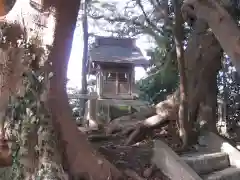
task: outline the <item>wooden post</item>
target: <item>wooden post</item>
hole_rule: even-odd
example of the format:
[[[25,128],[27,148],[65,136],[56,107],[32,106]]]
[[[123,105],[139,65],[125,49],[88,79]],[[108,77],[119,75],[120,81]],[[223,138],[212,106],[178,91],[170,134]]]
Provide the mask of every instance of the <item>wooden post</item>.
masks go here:
[[[100,72],[98,72],[96,76],[96,90],[98,95],[100,95]]]
[[[104,75],[104,71],[103,73],[102,69],[100,69],[99,76],[99,97],[102,97],[103,89],[103,84],[104,78],[103,80]]]
[[[100,122],[99,117],[100,107],[98,99],[97,99],[95,103],[96,103],[95,112],[96,122]]]
[[[107,107],[107,121],[109,124],[110,120],[110,104],[108,104]]]
[[[128,77],[127,81],[129,88],[128,94],[129,93],[131,96],[132,94],[132,72],[128,72],[128,76],[127,79]]]
[[[89,123],[88,122],[89,126],[89,127],[94,128],[98,128],[97,113],[96,114],[97,108],[97,101],[99,100],[95,99],[89,99],[88,102],[88,112],[87,119]],[[96,97],[96,92],[91,92],[90,95],[95,95]]]
[[[116,72],[116,94],[119,94],[119,74],[120,73]]]
[[[132,70],[132,79],[131,77],[132,81],[132,84],[136,83],[135,82],[135,67],[133,65]]]
[[[135,83],[135,70],[134,66],[132,66],[130,79],[131,89],[131,96],[133,93],[133,86]],[[133,96],[132,98],[134,98]]]

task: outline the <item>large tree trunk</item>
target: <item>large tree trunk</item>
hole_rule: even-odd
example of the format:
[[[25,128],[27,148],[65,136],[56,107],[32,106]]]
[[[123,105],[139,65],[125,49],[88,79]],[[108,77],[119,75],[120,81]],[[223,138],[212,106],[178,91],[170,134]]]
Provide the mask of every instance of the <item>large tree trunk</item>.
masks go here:
[[[1,0],[1,12],[0,10],[1,15],[0,20],[1,30],[1,44],[0,46],[1,58],[0,65],[1,63],[0,86],[0,100],[1,98],[0,105],[0,145],[0,164],[11,165],[5,162],[5,159],[8,163],[8,159],[9,152],[7,156],[5,152],[9,149],[6,147],[4,123],[5,123],[5,115],[9,100],[10,96],[17,93],[19,89],[19,84],[21,84],[22,76],[23,71],[24,73],[24,65],[25,61],[22,62],[23,53],[23,49],[18,46],[17,40],[21,38],[19,37],[24,34],[24,30],[29,33],[29,28],[24,26],[23,21],[27,19],[24,13],[20,14],[20,10],[25,9],[25,11],[29,11],[30,6],[28,1],[28,6],[26,6],[26,1],[18,0],[13,8],[9,13],[5,11],[9,6],[5,6],[5,2]],[[34,22],[31,22],[28,27],[32,26]],[[3,41],[3,37],[6,37],[6,42]],[[32,20],[30,16],[27,21],[30,19]]]
[[[1,55],[1,75],[0,102],[1,138],[0,158],[2,158],[2,153],[7,150],[2,148],[2,142],[5,138],[4,121],[6,112],[8,105],[10,96],[16,96],[25,92],[25,88],[23,88],[23,73],[29,70],[29,65],[33,59],[28,57],[25,44],[30,42],[29,40],[38,39],[35,47],[51,45],[52,44],[53,30],[52,25],[55,23],[50,21],[55,16],[48,8],[44,13],[39,11],[37,8],[39,4],[30,4],[30,1],[24,0],[17,0],[10,9],[10,12],[1,12],[3,16],[0,17],[1,33],[1,43],[0,47]],[[37,145],[36,125],[32,125],[29,119],[31,117],[26,115],[22,123],[20,147],[20,162],[22,167],[23,179],[27,179],[34,177],[37,167],[36,162],[39,162],[36,158],[35,148]],[[1,8],[8,9],[8,4],[1,0],[2,5]],[[5,163],[3,159],[0,159],[1,163]],[[40,41],[37,36],[43,37]],[[35,51],[36,58],[39,53]],[[58,167],[62,165],[56,162]],[[45,36],[49,36],[47,40]],[[3,38],[7,38],[5,42]],[[26,112],[19,112],[24,114]],[[42,7],[41,3],[39,7]]]
[[[13,22],[16,23],[6,30],[7,36],[7,43],[1,46],[1,52],[2,60],[6,60],[5,56],[9,58],[10,65],[7,64],[11,71],[1,75],[1,92],[0,96],[1,100],[0,106],[1,118],[2,119],[8,103],[8,97],[12,94],[16,94],[19,87],[18,83],[22,80],[21,75],[25,70],[21,61],[22,53],[17,47],[18,46],[11,47],[11,45],[16,45],[16,41],[22,33],[28,37],[32,35],[42,37],[42,46],[52,46],[49,58],[50,62],[52,62],[50,69],[53,73],[53,77],[50,84],[50,95],[48,104],[52,113],[54,129],[60,132],[61,138],[64,142],[65,159],[67,160],[71,174],[76,175],[82,173],[88,173],[92,179],[101,180],[108,179],[111,175],[113,179],[117,179],[121,174],[113,165],[103,158],[98,155],[88,143],[85,136],[79,132],[75,123],[72,117],[72,114],[68,104],[68,98],[66,92],[66,77],[67,67],[73,34],[77,18],[80,2],[79,0],[67,1],[44,1],[44,4],[39,4],[38,1],[22,0],[18,0],[10,13],[1,18],[2,23],[12,24]],[[39,160],[43,161],[45,153],[41,155]],[[1,62],[5,68],[6,62]],[[43,136],[43,138],[50,138],[49,137]],[[10,55],[6,53],[11,53]]]
[[[195,18],[204,20],[209,26],[212,30],[215,36],[221,45],[223,49],[230,57],[230,58],[234,65],[238,73],[240,74],[240,42],[239,36],[240,38],[240,32],[239,28],[236,23],[226,10],[220,5],[219,1],[211,0],[202,1],[198,0],[186,0],[182,9],[186,19],[191,18]]]
[[[81,94],[87,94],[87,72],[88,50],[88,35],[89,37],[88,30],[88,17],[87,13],[88,1],[86,0],[84,0],[83,5],[82,23],[83,37],[83,49],[82,64],[81,81]],[[81,108],[80,115],[82,117],[84,117],[85,113],[86,105],[87,100],[83,98],[81,99],[80,100],[80,104]]]
[[[185,66],[184,53],[183,44],[184,36],[183,23],[183,19],[181,13],[181,6],[178,0],[173,0],[173,3],[175,15],[175,21],[174,34],[174,38],[176,49],[176,55],[178,63],[178,67],[180,78],[180,83],[179,88],[180,94],[179,115],[178,119],[179,125],[179,134],[182,140],[183,144],[183,148],[187,147],[189,143],[189,133],[188,133],[191,129],[192,128],[187,125],[189,125],[188,118],[188,106],[187,93],[188,95],[187,88],[187,80]]]
[[[112,164],[95,152],[88,142],[86,136],[78,130],[75,121],[73,120],[71,110],[68,103],[68,97],[66,91],[66,84],[67,66],[70,52],[73,33],[78,14],[79,0],[73,0],[71,1],[57,1],[58,3],[56,7],[58,11],[57,18],[57,22],[55,35],[55,39],[51,53],[49,58],[52,63],[52,68],[54,75],[51,80],[50,85],[50,90],[51,94],[49,98],[49,103],[51,107],[51,111],[54,118],[54,121],[60,131],[61,137],[64,142],[65,156],[67,160],[67,165],[72,175],[76,176],[83,173],[88,173],[91,178],[95,180],[105,180],[109,178],[117,179],[122,175]]]
[[[193,31],[185,52],[185,58],[187,71],[188,83],[188,96],[189,118],[191,123],[191,127],[195,127],[193,125],[198,119],[202,121],[203,119],[207,124],[209,129],[216,132],[216,115],[217,93],[216,76],[221,66],[221,62],[222,50],[219,44],[212,33],[208,29],[207,24],[200,20],[197,20],[193,27]]]

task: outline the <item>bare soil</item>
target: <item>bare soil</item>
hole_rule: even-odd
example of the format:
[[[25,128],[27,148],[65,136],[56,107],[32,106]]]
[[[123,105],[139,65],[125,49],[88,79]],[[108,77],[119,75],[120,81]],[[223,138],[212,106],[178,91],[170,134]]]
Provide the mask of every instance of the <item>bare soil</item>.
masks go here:
[[[124,145],[126,138],[125,136],[116,135],[106,136],[105,133],[100,131],[90,132],[87,133],[90,141],[95,148],[107,159],[128,176],[128,179],[139,180],[171,180],[166,176],[158,169],[151,162],[153,151],[153,139],[160,139],[166,143],[176,151],[179,151],[181,144],[180,138],[178,138],[177,134],[171,131],[171,133],[167,132],[166,127],[161,129],[154,131],[151,137],[147,137],[142,141],[132,145]]]

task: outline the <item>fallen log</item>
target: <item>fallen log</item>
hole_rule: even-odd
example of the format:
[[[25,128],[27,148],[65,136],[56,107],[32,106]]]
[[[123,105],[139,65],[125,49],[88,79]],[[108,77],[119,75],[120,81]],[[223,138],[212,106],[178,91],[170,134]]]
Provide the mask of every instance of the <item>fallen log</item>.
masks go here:
[[[157,106],[157,115],[152,116],[140,122],[136,125],[136,129],[131,133],[125,143],[125,145],[129,145],[136,142],[141,140],[145,138],[147,134],[148,135],[151,134],[153,130],[159,128],[170,121],[175,120],[173,121],[177,121],[178,119],[178,112],[179,104],[173,102],[173,98],[171,98],[159,103]]]
[[[173,95],[169,96],[168,97],[167,99],[159,103],[154,107],[156,108],[151,108],[147,111],[143,112],[139,112],[126,116],[120,117],[114,120],[110,123],[106,129],[106,134],[110,135],[108,134],[120,133],[123,135],[129,136],[125,142],[125,145],[129,145],[137,142],[142,140],[148,135],[152,135],[153,130],[161,127],[170,121],[176,121],[178,120],[178,116],[179,102],[177,96],[178,98],[178,91],[176,91]]]
[[[105,128],[106,134],[114,134],[120,132],[127,127],[132,126],[130,125],[135,125],[137,121],[145,120],[147,118],[156,114],[156,109],[153,107],[140,111],[142,112],[136,112],[132,114],[124,116],[119,117],[111,121],[107,127],[106,126],[106,130]]]
[[[148,135],[150,135],[153,131],[153,129],[158,128],[169,120],[167,116],[156,115],[151,117],[146,119],[146,120],[141,123],[138,124],[135,129],[129,136],[125,143],[125,145],[129,145],[142,140],[143,139]]]

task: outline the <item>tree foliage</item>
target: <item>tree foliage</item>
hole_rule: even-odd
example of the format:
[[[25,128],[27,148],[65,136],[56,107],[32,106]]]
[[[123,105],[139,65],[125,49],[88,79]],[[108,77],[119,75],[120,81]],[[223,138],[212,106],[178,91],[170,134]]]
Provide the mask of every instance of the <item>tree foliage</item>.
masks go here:
[[[155,104],[165,99],[167,95],[168,95],[173,92],[177,88],[178,84],[178,72],[177,65],[175,59],[169,60],[170,57],[166,55],[168,53],[167,52],[157,47],[152,54],[152,57],[151,62],[153,67],[148,71],[148,75],[147,77],[142,79],[137,83],[142,93],[140,94],[140,98],[148,101]]]
[[[232,131],[238,129],[239,125],[240,117],[239,119],[240,107],[240,79],[234,67],[227,56],[224,57],[224,59],[221,72],[220,70],[217,80],[218,80],[218,84],[219,90],[218,97],[223,100],[224,104],[224,109],[225,107],[223,114],[223,121],[226,121],[227,130],[230,132],[234,132]]]

